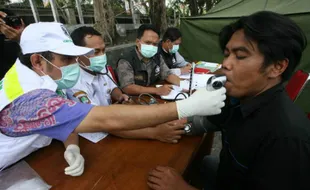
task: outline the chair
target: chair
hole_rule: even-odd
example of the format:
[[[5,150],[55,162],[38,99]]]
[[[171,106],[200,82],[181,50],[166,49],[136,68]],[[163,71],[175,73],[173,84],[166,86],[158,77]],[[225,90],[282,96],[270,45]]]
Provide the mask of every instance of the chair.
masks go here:
[[[307,84],[308,83],[310,83],[310,77],[309,73],[307,73],[301,70],[298,70],[291,78],[289,81],[286,86],[286,90],[290,98],[295,102],[298,97],[301,93]],[[307,114],[307,115],[310,120],[310,113]]]
[[[108,69],[112,76],[112,77],[116,83],[118,83],[115,73],[112,67],[111,66],[107,66]]]

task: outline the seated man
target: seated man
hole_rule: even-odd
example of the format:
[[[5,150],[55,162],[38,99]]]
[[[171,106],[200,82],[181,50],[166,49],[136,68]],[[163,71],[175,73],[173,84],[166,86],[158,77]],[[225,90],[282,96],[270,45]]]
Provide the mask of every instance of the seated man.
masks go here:
[[[219,36],[221,48],[224,54],[223,66],[222,71],[227,77],[226,87],[228,95],[240,101],[226,105],[221,115],[208,117],[203,125],[207,127],[214,125],[222,132],[222,142],[223,146],[220,157],[217,173],[212,177],[205,178],[206,184],[206,189],[230,190],[231,189],[246,190],[250,189],[265,190],[279,189],[284,190],[301,190],[310,189],[309,179],[310,173],[310,123],[303,111],[292,102],[284,89],[283,84],[288,80],[300,61],[302,53],[306,46],[306,37],[298,25],[285,16],[273,12],[264,11],[240,18],[235,22],[224,27]],[[187,184],[174,169],[165,167],[158,167],[150,172],[148,183],[151,189],[181,189],[195,189]],[[208,181],[213,178],[217,180]],[[206,169],[206,173],[211,171]]]
[[[178,73],[181,74],[185,74],[190,72],[191,68],[191,64],[190,64],[182,57],[178,51],[179,50],[179,46],[181,43],[182,38],[181,40],[182,35],[180,31],[176,28],[170,27],[172,28],[168,28],[163,36],[163,38],[158,47],[158,52],[163,58],[167,66],[171,69],[180,68]]]
[[[111,74],[106,67],[107,61],[105,51],[105,43],[100,33],[93,28],[84,26],[73,31],[71,35],[73,41],[75,45],[88,47],[89,48],[93,48],[95,51],[94,55],[84,56],[79,57],[79,62],[81,67],[79,80],[73,88],[66,90],[69,99],[84,103],[89,103],[95,105],[107,106],[111,104],[111,98],[115,101],[120,102],[128,100],[128,96],[122,93],[112,80]],[[127,138],[154,139],[169,143],[177,143],[184,131],[184,121],[172,121],[172,122],[161,124],[156,127],[152,127],[134,130],[112,131],[111,134],[122,137]],[[104,75],[99,73],[108,73]]]
[[[78,56],[93,53],[93,49],[75,46],[67,31],[61,23],[46,23],[42,22],[29,25],[22,33],[20,44],[22,53],[11,68],[0,82],[0,170],[14,163],[39,148],[46,146],[50,143],[51,138],[64,142],[66,149],[64,156],[70,166],[65,169],[65,174],[75,176],[81,175],[84,170],[84,160],[80,153],[78,145],[78,133],[95,132],[106,132],[138,129],[157,125],[166,122],[195,115],[208,115],[219,114],[224,104],[226,88],[211,92],[201,88],[188,99],[170,103],[153,106],[116,105],[106,106],[97,106],[79,103],[67,99],[61,90],[71,88],[76,84],[79,77],[80,69],[76,61]]]
[[[179,77],[171,73],[169,69],[165,63],[163,59],[157,52],[158,51],[159,33],[154,26],[150,25],[141,25],[138,30],[137,35],[136,44],[136,48],[131,50],[130,52],[125,55],[118,61],[116,70],[118,77],[119,82],[124,92],[131,95],[138,95],[142,93],[147,93],[159,95],[168,95],[171,90],[171,85],[164,85],[158,88],[154,87],[150,87],[150,85],[153,85],[160,81],[164,80],[171,84],[180,85],[180,81]]]

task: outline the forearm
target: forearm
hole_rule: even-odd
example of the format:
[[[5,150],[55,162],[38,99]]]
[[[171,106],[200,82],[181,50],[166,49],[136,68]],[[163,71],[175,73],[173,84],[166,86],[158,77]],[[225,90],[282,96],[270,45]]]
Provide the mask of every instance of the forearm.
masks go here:
[[[175,85],[180,86],[180,78],[177,76],[173,74],[170,74],[165,80],[170,83]]]
[[[126,93],[130,95],[138,95],[143,93],[156,94],[157,90],[155,87],[146,87],[138,85],[132,84],[130,85],[129,85],[123,88],[123,91]]]
[[[63,142],[66,149],[69,145],[73,144],[76,145],[79,145],[79,137],[77,133],[71,133],[67,139],[67,140]]]
[[[124,130],[130,130],[148,127],[152,127],[165,122],[178,119],[178,115],[176,105],[176,103],[169,103],[165,104],[155,105],[150,106],[136,105],[112,105],[107,107],[103,106],[94,107],[76,129],[75,132],[108,132]]]
[[[122,93],[122,92],[119,88],[115,87],[117,88],[114,88],[111,94],[111,98],[116,101],[121,97]]]
[[[155,131],[153,127],[147,127],[149,128],[145,128],[133,130],[117,131],[112,131],[110,134],[120,137],[124,138],[133,139],[154,139],[154,131]]]

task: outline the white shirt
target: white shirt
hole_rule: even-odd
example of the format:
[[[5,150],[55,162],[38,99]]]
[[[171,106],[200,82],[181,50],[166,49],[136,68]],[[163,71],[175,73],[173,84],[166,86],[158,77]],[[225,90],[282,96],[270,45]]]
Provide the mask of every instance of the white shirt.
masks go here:
[[[66,90],[67,95],[69,99],[79,102],[86,103],[88,103],[99,106],[107,106],[111,104],[111,92],[117,87],[110,78],[106,75],[99,74],[95,75],[93,75],[87,72],[82,69],[80,69],[80,77],[78,81],[74,87],[70,89]],[[104,69],[100,72],[105,73],[106,73],[106,69]],[[110,72],[108,72],[109,75],[112,79],[112,76]]]

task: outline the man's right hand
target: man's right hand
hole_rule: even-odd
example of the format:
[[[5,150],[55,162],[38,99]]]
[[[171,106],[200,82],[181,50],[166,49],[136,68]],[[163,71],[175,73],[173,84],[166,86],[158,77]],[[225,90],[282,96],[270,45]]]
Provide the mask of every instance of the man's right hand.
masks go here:
[[[7,16],[6,13],[0,11],[0,29],[0,33],[4,34],[6,37],[7,38],[13,41],[19,42],[20,40],[21,35],[25,27],[23,20],[21,20],[22,24],[19,29],[15,29],[5,24],[5,22],[1,18],[5,18]]]
[[[171,92],[172,88],[172,86],[170,85],[164,85],[162,86],[157,88],[156,91],[156,95],[162,96],[167,95]]]
[[[223,86],[223,88],[213,91],[209,91],[204,88],[200,89],[199,89],[194,93],[187,99],[178,101],[176,102],[178,115],[179,119],[186,117],[189,117],[197,115],[204,116],[212,115],[216,115],[221,113],[221,107],[222,109],[225,105],[224,101],[225,101],[226,97],[225,92],[226,94],[226,90]]]
[[[179,143],[177,142],[181,139],[181,135],[185,134],[184,128],[184,124],[185,124],[187,120],[185,119],[181,119],[183,120],[177,120],[165,123],[158,125],[154,128],[153,127],[154,133],[154,139],[158,140],[162,142],[169,143]]]
[[[192,66],[191,68],[191,64],[190,64],[186,65],[186,66],[181,68],[181,74],[185,74],[190,73]]]

